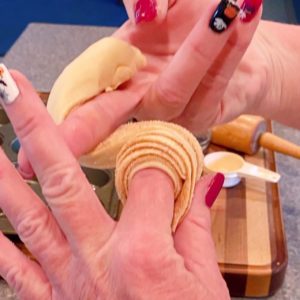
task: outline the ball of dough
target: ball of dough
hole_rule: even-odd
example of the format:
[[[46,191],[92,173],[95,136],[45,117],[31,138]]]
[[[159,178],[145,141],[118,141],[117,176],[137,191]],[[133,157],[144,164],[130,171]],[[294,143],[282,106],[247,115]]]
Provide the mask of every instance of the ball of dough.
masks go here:
[[[140,50],[121,40],[109,37],[100,40],[92,45],[88,48],[65,68],[54,84],[48,100],[47,107],[50,114],[56,123],[60,123],[65,119],[72,109],[83,104],[102,92],[108,92],[116,89],[118,86],[132,78],[138,70],[146,65],[146,60]]]

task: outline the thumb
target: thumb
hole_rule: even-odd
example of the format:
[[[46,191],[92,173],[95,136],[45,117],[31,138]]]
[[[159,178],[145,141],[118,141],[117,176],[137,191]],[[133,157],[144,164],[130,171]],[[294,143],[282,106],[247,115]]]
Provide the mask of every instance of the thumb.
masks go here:
[[[145,22],[158,21],[158,22],[164,20],[167,14],[169,3],[175,1],[161,0],[123,0],[124,4],[128,14],[129,18],[133,23],[137,24]]]
[[[218,173],[215,175],[209,175],[201,178],[196,187],[192,205],[188,214],[182,223],[178,228],[175,234],[175,247],[178,253],[184,258],[186,267],[190,271],[198,277],[211,275],[215,278],[211,280],[220,280],[221,278],[220,272],[218,266],[214,243],[212,238],[211,231],[210,208],[216,199],[223,185],[224,177],[222,174]]]

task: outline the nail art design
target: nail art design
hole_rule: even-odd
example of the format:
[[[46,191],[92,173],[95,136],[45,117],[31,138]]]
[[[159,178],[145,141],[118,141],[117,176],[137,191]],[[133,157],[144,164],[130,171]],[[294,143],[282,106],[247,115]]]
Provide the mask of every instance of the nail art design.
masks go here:
[[[157,5],[156,0],[138,0],[135,6],[135,19],[137,24],[143,22],[149,22],[155,19],[157,15]]]
[[[205,200],[208,207],[211,208],[215,201],[221,189],[222,189],[225,178],[223,174],[221,173],[217,173],[212,180],[208,189]]]
[[[19,151],[21,146],[20,142],[18,138],[16,138],[11,142],[10,146],[13,152],[17,154],[18,154]]]
[[[209,27],[215,32],[220,33],[224,32],[229,26],[239,13],[240,9],[236,1],[237,0],[222,0],[220,4],[218,6],[210,21]]]
[[[241,8],[240,14],[240,18],[242,21],[243,22],[247,23],[251,21],[256,15],[263,1],[261,0],[245,0],[242,5]]]
[[[0,99],[2,99],[5,104],[7,104],[11,103],[17,98],[19,94],[19,90],[15,82],[11,76],[7,68],[6,68],[4,64],[0,64]]]

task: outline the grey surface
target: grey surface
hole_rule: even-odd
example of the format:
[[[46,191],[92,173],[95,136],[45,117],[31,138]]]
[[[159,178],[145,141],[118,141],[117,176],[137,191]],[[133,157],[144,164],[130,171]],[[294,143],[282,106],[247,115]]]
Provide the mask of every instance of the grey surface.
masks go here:
[[[50,89],[56,77],[67,63],[89,45],[102,37],[111,33],[115,29],[109,28],[49,25],[41,24],[31,24],[5,57],[4,62],[11,68],[17,68],[27,75],[37,89],[47,91]],[[300,299],[300,279],[299,275],[300,265],[299,255],[300,241],[300,162],[295,159],[279,155],[276,158],[279,172],[282,174],[282,180],[280,184],[280,190],[284,214],[284,220],[288,244],[289,256],[289,264],[286,278],[283,288],[271,299],[278,300],[295,300]],[[300,144],[300,132],[275,123],[275,133],[290,140]],[[5,283],[0,281],[0,300],[10,299],[14,299],[13,295]],[[271,3],[270,1],[266,1],[266,5]],[[272,1],[278,4],[280,1]]]
[[[282,201],[284,215],[283,215],[287,240],[288,246],[289,263],[285,283],[282,289],[278,293],[274,299],[291,299],[300,300],[300,220],[300,161],[289,157],[278,154],[276,158],[279,173],[283,176],[280,185],[280,193]],[[277,124],[274,125],[275,133],[281,136],[287,138],[300,145],[300,131]]]
[[[269,299],[276,300],[300,300],[300,250],[300,188],[300,161],[280,154],[276,154],[276,160],[278,171],[282,176],[279,186],[280,190],[280,195],[282,202],[283,216],[288,247],[289,262],[284,284],[280,290],[272,297]],[[300,131],[273,122],[274,133],[291,141],[299,145],[300,145]],[[236,300],[241,298],[233,298]]]
[[[116,29],[111,27],[94,27],[67,25],[41,24],[29,24],[21,37],[16,42],[4,58],[4,63],[10,68],[16,68],[25,74],[33,82],[36,89],[40,91],[50,91],[54,81],[68,63],[90,45],[98,40],[102,37],[110,35]]]
[[[300,226],[300,161],[292,158],[277,154],[276,157],[278,172],[283,176],[279,185],[283,211],[283,216],[288,247],[289,262],[283,287],[272,297],[269,299],[276,300],[300,300]],[[293,7],[292,0],[264,0],[264,19],[288,23],[297,24],[295,14]],[[278,124],[274,122],[274,133],[291,141],[299,145],[300,145],[300,131]],[[237,300],[243,298],[233,298]]]
[[[264,0],[264,13],[263,15],[264,19],[282,22],[287,23],[297,23],[293,4],[293,0]]]

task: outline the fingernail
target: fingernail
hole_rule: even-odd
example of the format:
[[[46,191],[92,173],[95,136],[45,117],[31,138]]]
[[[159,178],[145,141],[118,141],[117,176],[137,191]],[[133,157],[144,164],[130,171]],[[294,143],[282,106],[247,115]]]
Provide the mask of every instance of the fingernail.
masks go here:
[[[2,101],[6,104],[9,104],[15,101],[15,100],[18,96],[20,92],[14,80],[10,74],[8,70],[4,64],[0,64],[0,97]]]
[[[254,18],[259,10],[259,9],[262,4],[263,0],[244,0],[243,4],[241,6],[240,18],[242,22],[248,23],[249,22]]]
[[[222,173],[217,173],[213,178],[208,188],[208,189],[205,200],[206,200],[206,205],[210,208],[211,208],[215,201],[221,189],[222,189],[225,177],[224,176]]]
[[[157,5],[156,0],[139,0],[136,2],[135,9],[135,16],[136,24],[143,22],[149,22],[155,19],[157,15]]]
[[[19,139],[17,138],[15,138],[11,143],[10,145],[13,152],[17,154],[18,154],[19,151],[21,146],[20,143]]]
[[[209,25],[211,29],[215,32],[220,33],[224,32],[230,25],[239,13],[240,9],[236,1],[232,0],[222,0],[218,6],[211,19]]]

